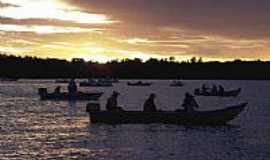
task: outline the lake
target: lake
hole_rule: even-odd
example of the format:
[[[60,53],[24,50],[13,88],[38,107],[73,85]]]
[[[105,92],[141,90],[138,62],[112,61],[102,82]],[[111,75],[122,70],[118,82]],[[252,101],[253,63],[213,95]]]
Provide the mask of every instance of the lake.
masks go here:
[[[59,84],[55,84],[53,80],[21,80],[17,82],[0,82],[0,155],[1,159],[75,159],[112,160],[182,160],[263,160],[270,159],[270,81],[242,81],[212,80],[184,80],[184,87],[169,87],[171,81],[167,80],[158,81],[156,80],[147,80],[154,83],[149,87],[131,87],[126,85],[126,81],[122,81],[109,88],[78,88],[82,91],[103,91],[104,94],[99,101],[103,109],[107,99],[114,90],[120,92],[119,103],[125,110],[142,110],[143,103],[150,93],[156,93],[157,97],[156,102],[158,108],[164,110],[174,110],[180,107],[186,92],[192,92],[195,88],[200,87],[204,82],[210,86],[214,83],[223,85],[225,89],[231,89],[242,88],[241,94],[235,98],[201,97],[196,97],[197,102],[201,105],[200,110],[211,110],[218,109],[243,102],[249,102],[248,107],[234,120],[230,122],[230,125],[217,127],[189,126],[168,125],[162,124],[138,125],[112,125],[90,124],[88,115],[85,111],[86,102],[71,103],[67,102],[40,101],[36,90],[41,87],[46,87],[50,92]],[[62,90],[66,90],[66,84],[61,84]]]

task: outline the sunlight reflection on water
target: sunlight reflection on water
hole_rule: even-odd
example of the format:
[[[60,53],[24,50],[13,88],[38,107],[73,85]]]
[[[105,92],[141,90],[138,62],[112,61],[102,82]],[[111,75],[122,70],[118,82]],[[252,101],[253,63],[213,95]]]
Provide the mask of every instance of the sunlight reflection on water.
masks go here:
[[[197,97],[198,102],[203,106],[200,110],[208,110],[215,109],[219,107],[246,101],[249,102],[248,109],[244,112],[228,126],[216,127],[189,127],[170,125],[155,124],[147,125],[119,125],[115,126],[105,125],[98,125],[89,123],[89,118],[85,110],[86,102],[80,102],[75,104],[66,102],[52,102],[40,101],[37,95],[37,88],[42,87],[48,87],[51,91],[56,85],[51,81],[30,81],[16,82],[0,84],[0,121],[1,125],[0,130],[0,155],[1,159],[85,159],[108,160],[112,159],[123,160],[129,159],[134,160],[146,159],[153,160],[174,159],[205,160],[209,159],[232,160],[236,159],[251,160],[270,159],[270,129],[269,125],[270,119],[270,104],[268,92],[270,88],[270,81],[215,81],[221,83],[227,88],[236,88],[240,87],[244,90],[238,98],[213,98]],[[116,84],[114,88],[104,88],[82,89],[83,90],[104,91],[105,93],[100,102],[104,108],[106,98],[111,94],[112,90],[117,90],[121,93],[119,103],[127,109],[136,110],[142,110],[142,103],[149,94],[153,92],[158,93],[158,107],[164,110],[174,110],[181,102],[186,91],[191,91],[205,82],[210,83],[214,81],[185,81],[185,86],[181,88],[176,88],[168,87],[169,81],[154,81],[154,85],[148,88],[133,88],[126,86],[124,82]]]

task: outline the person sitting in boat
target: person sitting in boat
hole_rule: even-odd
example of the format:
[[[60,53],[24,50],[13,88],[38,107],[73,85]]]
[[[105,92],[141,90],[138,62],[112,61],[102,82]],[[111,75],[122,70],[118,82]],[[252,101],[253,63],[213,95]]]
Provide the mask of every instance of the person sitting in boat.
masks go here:
[[[213,85],[211,92],[214,96],[215,95],[218,94],[218,90],[216,85]]]
[[[54,91],[54,95],[55,93],[57,95],[61,93],[61,86],[57,86]]]
[[[118,105],[117,99],[119,95],[119,93],[115,91],[113,91],[113,93],[108,99],[106,105],[106,110],[109,111],[122,111],[124,110],[120,107]]]
[[[219,85],[219,92],[218,90],[219,95],[223,95],[224,93],[224,87],[221,85]]]
[[[202,92],[203,94],[207,93],[208,87],[207,89],[206,84],[203,84],[202,87]]]
[[[71,79],[68,86],[68,90],[69,94],[76,94],[77,92],[77,87],[76,83],[74,79]]]
[[[193,112],[194,110],[194,108],[199,108],[199,106],[195,99],[194,100],[194,96],[187,92],[185,95],[184,101],[182,105],[183,106],[185,111],[188,112]]]
[[[199,88],[197,88],[194,90],[194,94],[197,95],[201,93]]]
[[[154,100],[155,98],[155,94],[151,93],[153,94],[150,94],[149,98],[144,102],[143,111],[146,112],[156,112],[157,110]]]

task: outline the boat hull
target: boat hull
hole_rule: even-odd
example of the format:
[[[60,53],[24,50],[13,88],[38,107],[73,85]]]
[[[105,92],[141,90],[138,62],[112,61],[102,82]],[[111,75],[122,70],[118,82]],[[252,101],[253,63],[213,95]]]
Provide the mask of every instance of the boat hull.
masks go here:
[[[61,83],[68,84],[69,82],[69,80],[55,80],[55,83]]]
[[[226,108],[221,110],[211,111],[207,111],[188,113],[183,111],[179,111],[151,112],[129,111],[110,112],[108,111],[92,111],[88,109],[88,111],[91,123],[119,124],[139,124],[162,123],[167,124],[190,125],[223,125],[227,123],[236,117],[246,107],[247,103],[244,103],[239,105]]]

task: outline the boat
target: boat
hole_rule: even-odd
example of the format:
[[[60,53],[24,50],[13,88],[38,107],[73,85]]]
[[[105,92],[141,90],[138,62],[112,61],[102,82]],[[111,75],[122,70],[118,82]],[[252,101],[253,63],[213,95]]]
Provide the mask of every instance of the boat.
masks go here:
[[[119,80],[115,78],[106,78],[102,79],[98,79],[104,82],[113,83],[119,83]]]
[[[195,111],[191,113],[188,113],[183,110],[171,111],[148,112],[136,111],[117,111],[113,112],[107,111],[100,111],[98,104],[88,104],[86,110],[89,114],[90,122],[93,123],[116,124],[141,124],[162,123],[166,124],[187,125],[224,125],[235,118],[244,110],[248,103],[241,103],[241,104],[228,107],[223,109],[212,111]]]
[[[69,80],[67,79],[59,79],[54,81],[56,82],[54,83],[69,83]]]
[[[110,80],[112,83],[119,83],[120,82],[119,79],[116,79],[114,78]]]
[[[7,78],[0,78],[0,81],[5,82],[14,82],[19,80],[19,78],[11,78],[5,77]]]
[[[239,95],[241,91],[241,88],[239,88],[235,90],[225,91],[222,93],[216,92],[218,93],[204,92],[206,93],[201,92],[199,88],[197,89],[195,89],[194,94],[197,96],[212,96],[227,97],[235,97]]]
[[[180,87],[184,86],[184,83],[181,81],[174,81],[169,85],[172,87]]]
[[[130,86],[151,86],[152,84],[152,83],[139,81],[134,83],[130,82],[127,82],[127,85]]]
[[[92,79],[88,79],[90,80],[82,82],[79,83],[80,87],[111,87],[113,86],[112,82],[103,80],[101,79],[96,80]]]
[[[74,95],[72,93],[72,95],[66,92],[56,93],[49,93],[47,92],[47,88],[39,88],[38,92],[41,100],[47,100],[64,101],[97,101],[103,94],[103,92],[90,93],[78,92]]]

